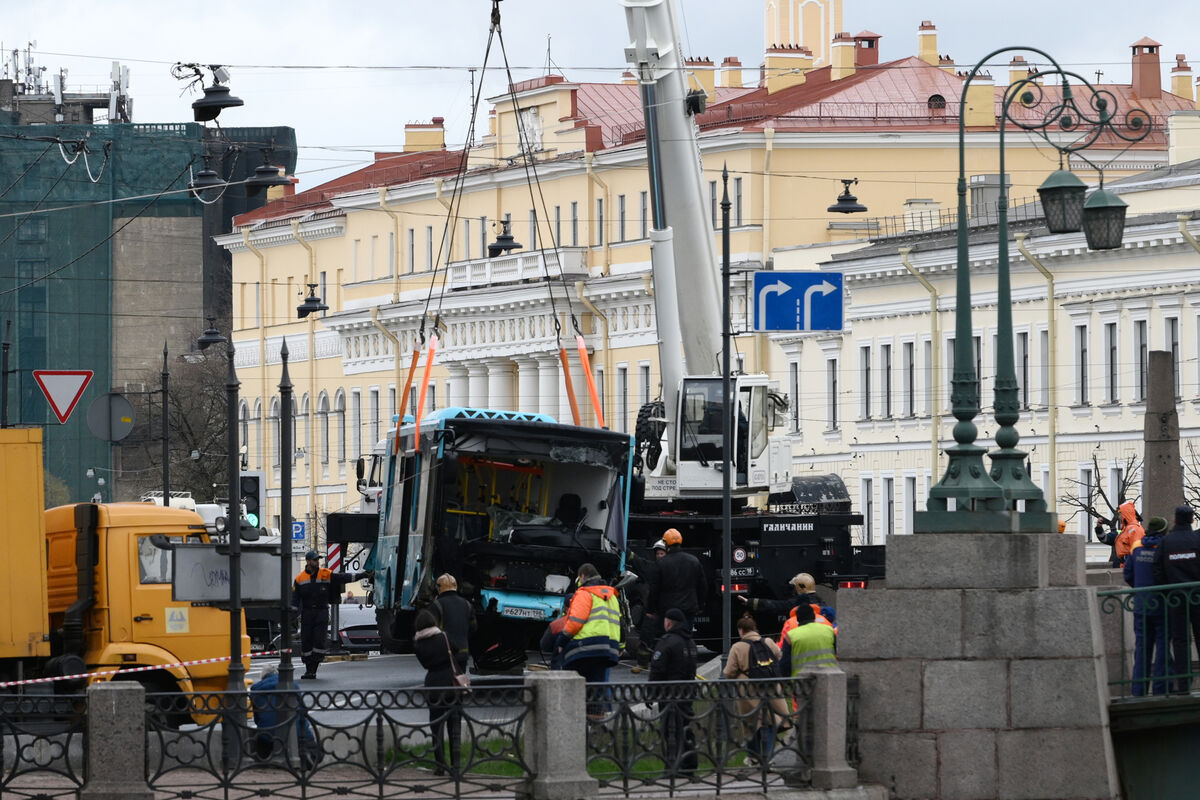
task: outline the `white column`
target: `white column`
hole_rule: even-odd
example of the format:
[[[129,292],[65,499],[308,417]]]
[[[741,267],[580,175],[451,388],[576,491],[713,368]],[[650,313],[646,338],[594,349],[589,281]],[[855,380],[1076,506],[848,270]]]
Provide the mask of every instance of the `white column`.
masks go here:
[[[553,416],[561,422],[571,422],[569,408],[564,418],[560,405],[561,386],[560,367],[559,359],[555,355],[542,356],[536,356],[538,367],[538,402],[537,410],[541,413]]]
[[[467,406],[468,390],[468,370],[463,364],[447,365],[447,370],[450,384],[448,396],[444,400],[445,406]]]
[[[515,364],[507,358],[501,359],[491,359],[485,362],[487,369],[487,390],[488,408],[499,410],[512,410],[514,406],[513,401],[513,383]]]
[[[518,382],[518,397],[515,407],[519,410],[526,413],[535,413],[539,411],[540,406],[538,393],[539,389],[539,364],[534,358],[527,356],[515,356],[514,360],[517,366]]]
[[[467,376],[467,396],[463,405],[474,408],[488,408],[488,367],[483,362],[466,364]]]

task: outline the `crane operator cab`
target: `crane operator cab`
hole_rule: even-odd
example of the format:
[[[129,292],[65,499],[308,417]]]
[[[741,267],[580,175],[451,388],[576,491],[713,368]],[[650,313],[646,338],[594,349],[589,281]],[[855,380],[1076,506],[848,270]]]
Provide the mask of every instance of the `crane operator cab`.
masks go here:
[[[732,422],[730,459],[733,471],[731,485],[735,493],[755,493],[763,491],[781,491],[791,485],[790,455],[782,440],[771,438],[769,434],[774,427],[776,412],[781,411],[785,403],[771,392],[766,375],[736,375],[731,382],[736,401],[731,410]],[[722,377],[685,377],[679,397],[677,460],[677,487],[681,494],[691,492],[710,494],[723,488]]]

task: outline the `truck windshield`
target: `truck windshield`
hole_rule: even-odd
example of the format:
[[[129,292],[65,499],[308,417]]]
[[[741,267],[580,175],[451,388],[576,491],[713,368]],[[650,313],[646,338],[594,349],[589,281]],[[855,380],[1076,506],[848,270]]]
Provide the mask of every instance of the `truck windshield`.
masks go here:
[[[689,379],[684,382],[682,405],[679,456],[681,460],[708,462],[720,461],[722,457],[722,439],[723,433],[721,391],[723,382],[719,379]]]

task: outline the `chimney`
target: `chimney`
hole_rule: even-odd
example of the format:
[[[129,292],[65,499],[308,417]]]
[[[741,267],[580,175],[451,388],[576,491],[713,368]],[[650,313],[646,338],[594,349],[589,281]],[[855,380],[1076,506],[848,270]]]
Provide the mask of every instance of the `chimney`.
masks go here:
[[[954,60],[949,54],[939,55],[939,65],[942,70],[950,73],[951,74],[955,74],[957,70]]]
[[[1032,71],[1029,64],[1022,55],[1017,55],[1010,61],[1009,68],[1009,86],[1013,85],[1030,77]]]
[[[405,125],[405,138],[404,153],[421,152],[445,149],[444,117],[433,117],[431,123],[410,123]]]
[[[700,59],[687,59],[684,64],[690,75],[689,82],[689,89],[702,89],[705,93],[707,103],[713,103],[715,95],[715,69],[714,64],[708,57]]]
[[[853,75],[855,71],[856,51],[857,47],[854,38],[847,32],[837,32],[834,37],[832,44],[832,68],[830,74],[830,80],[839,80]]]
[[[994,81],[990,73],[978,72],[967,88],[966,97],[966,106],[962,111],[965,127],[994,127],[996,123]],[[965,80],[968,73],[957,73]]]
[[[724,59],[721,66],[721,86],[727,88],[742,88],[743,84],[742,69],[742,64],[738,58],[730,56]]]
[[[1160,98],[1162,93],[1161,84],[1161,72],[1159,52],[1161,45],[1147,36],[1132,45],[1132,89],[1135,95],[1144,99],[1153,99]]]
[[[855,67],[861,67],[876,66],[879,62],[879,56],[878,41],[881,36],[868,30],[864,30],[854,36],[855,52]]]
[[[637,86],[637,76],[628,70],[621,73],[621,86]]]
[[[1191,102],[1195,102],[1192,80],[1192,71],[1186,60],[1186,54],[1176,54],[1176,63],[1171,72],[1171,93],[1184,98]]]
[[[918,34],[918,59],[932,66],[940,66],[940,58],[938,52],[936,27],[931,21],[925,20],[920,23]]]
[[[796,45],[777,46],[767,48],[764,70],[766,87],[769,94],[805,83],[805,73],[813,68],[813,54],[807,47]]]

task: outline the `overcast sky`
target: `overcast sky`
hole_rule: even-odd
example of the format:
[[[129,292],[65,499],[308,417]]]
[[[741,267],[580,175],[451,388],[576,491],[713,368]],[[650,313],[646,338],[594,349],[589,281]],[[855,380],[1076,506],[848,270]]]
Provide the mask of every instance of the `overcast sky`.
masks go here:
[[[470,115],[471,67],[479,82],[488,34],[491,0],[359,0],[355,2],[232,0],[169,2],[162,0],[4,1],[0,35],[10,70],[11,51],[35,40],[34,59],[49,75],[66,66],[68,90],[107,84],[112,59],[130,67],[135,123],[191,121],[190,103],[198,96],[170,76],[173,61],[231,65],[231,90],[246,106],[225,111],[220,120],[227,126],[288,125],[297,129],[300,189],[309,188],[370,161],[372,151],[401,149],[404,124],[445,117],[449,147],[463,144]],[[915,54],[920,20],[931,19],[938,28],[939,50],[968,67],[995,48],[1017,44],[1039,47],[1089,79],[1103,69],[1103,81],[1129,81],[1130,44],[1145,35],[1163,43],[1164,84],[1177,52],[1191,55],[1200,75],[1200,13],[1188,2],[1038,2],[1015,0],[1006,4],[977,5],[948,0],[844,0],[844,27],[852,34],[867,28],[881,35],[881,61]],[[623,10],[616,0],[501,0],[502,34],[515,80],[524,80],[552,69],[575,81],[616,80],[624,69],[623,50],[627,40]],[[720,61],[728,55],[742,59],[748,82],[763,59],[763,0],[681,0],[681,23],[689,55]],[[497,42],[489,58],[484,97],[504,91],[503,59]]]

